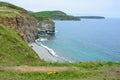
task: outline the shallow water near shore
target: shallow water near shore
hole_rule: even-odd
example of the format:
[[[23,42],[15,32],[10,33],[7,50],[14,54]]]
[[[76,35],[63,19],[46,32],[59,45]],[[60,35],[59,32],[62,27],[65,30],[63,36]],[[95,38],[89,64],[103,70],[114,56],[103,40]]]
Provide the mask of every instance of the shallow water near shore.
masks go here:
[[[47,46],[55,51],[57,55],[58,55],[67,59],[67,60],[74,61],[120,61],[120,19],[111,18],[107,18],[105,19],[83,19],[80,21],[55,21],[56,25],[56,31],[57,31],[54,36],[53,34],[51,37],[47,37],[48,40],[42,40],[42,44],[46,46]]]

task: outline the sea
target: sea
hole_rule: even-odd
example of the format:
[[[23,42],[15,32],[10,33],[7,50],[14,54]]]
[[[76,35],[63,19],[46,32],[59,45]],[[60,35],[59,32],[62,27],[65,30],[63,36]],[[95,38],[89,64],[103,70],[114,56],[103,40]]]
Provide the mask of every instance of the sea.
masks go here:
[[[55,21],[54,20],[55,24],[56,31],[54,35],[50,35],[49,37],[45,37],[39,42],[53,50],[55,53],[57,55],[66,59],[70,61],[76,62],[81,61],[81,62],[96,61],[106,61],[119,62],[120,60],[120,18],[107,18],[103,19],[81,19],[81,21]]]

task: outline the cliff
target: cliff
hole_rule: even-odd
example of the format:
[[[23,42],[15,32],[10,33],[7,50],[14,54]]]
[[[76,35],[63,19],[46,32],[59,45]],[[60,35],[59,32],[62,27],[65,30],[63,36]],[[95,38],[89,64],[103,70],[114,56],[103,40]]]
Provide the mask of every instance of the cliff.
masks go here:
[[[26,42],[31,42],[38,38],[39,37],[38,34],[42,33],[40,32],[45,32],[46,34],[50,33],[54,33],[55,30],[54,23],[53,21],[49,19],[40,21],[38,20],[27,12],[26,10],[19,7],[13,5],[9,3],[1,2],[0,3],[0,24],[2,24],[18,31],[19,31],[19,36]]]

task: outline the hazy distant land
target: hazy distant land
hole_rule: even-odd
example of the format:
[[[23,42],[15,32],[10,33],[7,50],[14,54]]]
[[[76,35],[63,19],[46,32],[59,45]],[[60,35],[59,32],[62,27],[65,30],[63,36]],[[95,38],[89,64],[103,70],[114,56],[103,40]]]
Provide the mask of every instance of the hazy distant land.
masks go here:
[[[105,17],[101,16],[81,16],[78,18],[83,19],[105,19]]]

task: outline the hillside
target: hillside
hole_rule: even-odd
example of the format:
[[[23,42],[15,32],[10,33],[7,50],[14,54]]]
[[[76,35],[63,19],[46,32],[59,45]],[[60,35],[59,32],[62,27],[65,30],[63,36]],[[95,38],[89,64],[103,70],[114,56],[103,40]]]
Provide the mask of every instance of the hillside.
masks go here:
[[[26,10],[20,7],[14,5],[10,3],[4,2],[0,2],[0,9],[3,8],[3,9],[7,8],[11,8],[12,9],[21,11],[26,12],[28,12]]]
[[[50,19],[57,20],[80,20],[80,18],[78,17],[72,16],[65,13],[61,11],[44,11],[40,12],[33,12],[32,14],[36,16],[37,17],[52,18]]]
[[[5,64],[11,65],[12,64],[22,64],[20,65],[25,64],[27,64],[35,62],[39,62],[40,60],[39,58],[33,50],[27,46],[27,44],[20,38],[19,34],[20,33],[7,27],[0,24],[0,65]]]

